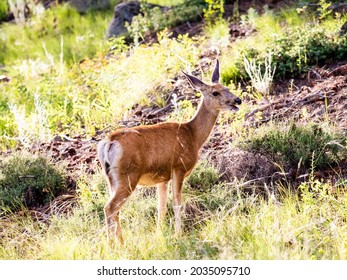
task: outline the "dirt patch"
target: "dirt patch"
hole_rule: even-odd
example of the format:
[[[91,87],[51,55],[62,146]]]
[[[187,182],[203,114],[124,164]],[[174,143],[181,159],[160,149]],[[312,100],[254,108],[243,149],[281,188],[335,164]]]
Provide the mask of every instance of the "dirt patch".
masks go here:
[[[327,71],[323,69],[312,70],[309,74],[305,85],[302,85],[294,91],[287,90],[287,92],[261,104],[257,108],[246,115],[245,119],[248,126],[256,126],[274,120],[279,121],[287,119],[300,120],[304,120],[314,122],[328,121],[337,125],[342,130],[347,131],[347,117],[346,113],[347,105],[347,64],[343,64],[335,68],[331,71]],[[287,89],[292,86],[287,82]]]
[[[234,148],[236,149],[224,149],[213,155],[210,159],[215,165],[222,174],[222,179],[231,182],[236,179],[248,181],[257,178],[261,178],[265,176],[270,176],[277,171],[273,163],[265,156],[258,153],[246,151],[240,149]]]

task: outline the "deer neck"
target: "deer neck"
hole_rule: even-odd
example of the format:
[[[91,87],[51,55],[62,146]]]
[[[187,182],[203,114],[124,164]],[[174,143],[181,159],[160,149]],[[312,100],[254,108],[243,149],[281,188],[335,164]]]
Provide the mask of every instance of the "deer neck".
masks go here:
[[[219,112],[219,111],[212,112],[208,110],[205,104],[204,99],[203,97],[202,99],[195,115],[194,116],[187,124],[193,133],[194,140],[196,144],[197,144],[199,148],[202,146],[209,136],[214,126],[218,116]]]

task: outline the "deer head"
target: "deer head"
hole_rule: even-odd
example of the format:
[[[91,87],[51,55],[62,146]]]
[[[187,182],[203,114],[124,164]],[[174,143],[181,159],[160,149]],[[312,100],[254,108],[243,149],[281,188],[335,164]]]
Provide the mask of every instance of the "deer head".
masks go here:
[[[215,68],[212,77],[212,84],[206,84],[196,77],[188,74],[182,71],[187,78],[191,86],[195,89],[199,91],[203,94],[204,102],[206,107],[210,112],[214,112],[218,114],[219,111],[226,110],[238,111],[239,110],[237,106],[241,104],[241,99],[232,94],[227,87],[223,86],[219,81],[220,77],[219,70],[219,61],[217,60]]]

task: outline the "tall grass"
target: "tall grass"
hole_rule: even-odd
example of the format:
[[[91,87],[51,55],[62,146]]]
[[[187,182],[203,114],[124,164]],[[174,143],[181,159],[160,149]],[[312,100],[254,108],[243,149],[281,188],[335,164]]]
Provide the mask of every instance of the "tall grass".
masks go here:
[[[0,63],[7,65],[12,65],[17,63],[21,60],[35,60],[45,58],[45,53],[42,44],[45,44],[47,50],[55,56],[60,55],[60,50],[61,37],[63,37],[65,47],[64,50],[64,60],[69,64],[79,62],[83,59],[93,57],[101,51],[105,51],[106,40],[104,40],[106,28],[112,17],[112,10],[106,11],[90,11],[84,15],[78,14],[78,12],[67,5],[63,5],[47,10],[41,15],[37,15],[33,17],[27,22],[22,24],[16,25],[12,23],[3,23],[0,27],[0,39],[2,50],[0,53]]]
[[[245,56],[248,60],[253,59],[258,63],[263,66],[268,53],[272,54],[273,63],[276,65],[275,79],[299,77],[308,71],[309,68],[316,65],[320,65],[347,58],[347,42],[345,37],[338,35],[339,30],[346,19],[346,15],[337,15],[336,18],[328,17],[323,20],[319,20],[313,15],[306,11],[302,12],[292,9],[287,9],[278,15],[271,11],[266,11],[261,16],[251,8],[246,15],[242,19],[242,25],[254,30],[253,34],[241,40],[237,40],[234,45],[230,47],[228,51],[223,53],[221,60],[226,61],[228,66],[222,72],[222,78],[225,83],[232,81],[238,81],[247,77],[243,61]]]
[[[47,52],[42,61],[43,65],[49,65],[40,70],[33,65],[25,68],[20,68],[20,74],[16,67],[10,68],[14,75],[11,84],[4,84],[5,94],[0,96],[0,101],[3,105],[0,109],[2,113],[0,120],[0,135],[6,135],[2,140],[5,145],[10,145],[8,140],[19,134],[21,125],[10,112],[9,99],[12,107],[17,109],[12,112],[25,112],[24,120],[33,119],[36,113],[35,96],[39,96],[41,100],[45,100],[45,114],[46,127],[52,134],[69,131],[85,131],[90,134],[110,123],[110,120],[120,120],[135,103],[146,104],[150,102],[161,104],[161,100],[169,89],[171,84],[168,80],[181,70],[188,68],[195,63],[198,57],[200,46],[196,45],[194,41],[186,36],[181,36],[176,39],[170,39],[164,30],[159,36],[159,42],[147,48],[141,47],[134,47],[129,50],[130,56],[126,56],[126,52],[117,53],[114,57],[107,60],[100,56],[98,60],[87,60],[79,65],[68,66],[62,53],[55,55]],[[67,48],[65,41],[60,47]],[[30,129],[31,133],[40,130]]]
[[[81,207],[77,208],[69,216],[53,216],[48,225],[33,222],[30,218],[15,218],[10,225],[0,221],[7,231],[1,231],[2,238],[0,242],[0,259],[207,259],[347,259],[346,245],[347,240],[346,227],[344,221],[347,217],[347,195],[344,191],[332,192],[328,185],[317,181],[312,181],[301,186],[302,193],[284,193],[280,198],[280,202],[261,198],[255,195],[243,195],[237,188],[215,185],[211,190],[202,192],[186,189],[184,197],[185,205],[185,231],[180,238],[175,237],[173,226],[173,212],[170,207],[165,229],[160,232],[156,231],[156,198],[147,191],[137,191],[123,208],[121,214],[121,221],[126,242],[124,247],[117,246],[111,247],[107,244],[104,220],[98,211],[91,211]],[[199,211],[203,210],[204,215],[198,216]],[[189,220],[194,210],[194,220]]]

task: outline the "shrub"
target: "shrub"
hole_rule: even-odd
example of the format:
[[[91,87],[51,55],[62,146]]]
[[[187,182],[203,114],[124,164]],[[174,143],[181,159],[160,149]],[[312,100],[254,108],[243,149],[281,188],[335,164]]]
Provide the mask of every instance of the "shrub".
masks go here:
[[[212,0],[205,0],[208,6],[203,10],[204,14],[204,18],[206,22],[207,25],[210,25],[216,22],[217,21],[222,19],[224,12],[224,0],[220,0],[216,1]]]
[[[278,126],[274,128],[268,128],[264,131],[256,133],[251,138],[247,144],[244,144],[246,148],[262,152],[269,153],[272,158],[276,161],[280,161],[281,164],[289,165],[295,168],[300,164],[303,167],[307,169],[314,167],[318,169],[326,167],[340,161],[342,157],[345,157],[345,150],[342,146],[346,140],[341,136],[331,133],[326,132],[323,128],[316,124],[306,125],[300,125],[291,124],[290,126],[286,125]]]
[[[50,201],[64,189],[64,184],[65,180],[64,175],[61,170],[60,170],[51,163],[45,157],[29,155],[20,155],[19,154],[6,158],[0,163],[1,167],[0,174],[0,207],[1,211],[9,210],[12,211],[18,210],[23,205],[28,207],[39,206]]]
[[[164,29],[173,27],[188,21],[196,21],[202,13],[204,5],[204,1],[198,0],[192,0],[188,1],[185,1],[177,5],[173,6],[167,11],[163,11],[158,7],[150,8],[146,3],[142,3],[141,8],[141,13],[133,18],[131,23],[126,26],[130,36],[133,40],[136,45],[148,35],[152,33],[158,32],[164,30]]]
[[[189,183],[190,187],[194,189],[205,190],[211,189],[218,181],[220,176],[219,175],[218,171],[206,161],[200,161],[197,165],[187,181]]]
[[[277,46],[272,50],[274,59],[277,63],[276,77],[297,77],[308,71],[311,66],[318,65],[323,65],[337,60],[341,60],[347,58],[347,42],[346,38],[332,37],[321,27],[311,28],[308,25],[307,28],[303,30],[290,30],[285,33],[274,41],[274,46]]]
[[[274,76],[276,79],[300,77],[308,71],[312,66],[323,65],[347,58],[347,37],[338,34],[345,18],[341,16],[334,18],[329,18],[319,21],[317,15],[313,15],[307,12],[301,14],[289,10],[285,13],[278,15],[268,12],[260,16],[249,11],[247,20],[242,24],[257,31],[257,33],[242,40],[236,41],[233,47],[224,56],[223,61],[231,60],[228,67],[224,69],[222,75],[223,81],[228,82],[247,78],[245,68],[242,62],[245,56],[249,60],[254,60],[256,65],[265,69],[265,58],[271,53],[273,63],[276,67],[276,71]],[[234,70],[238,67],[238,71]]]

